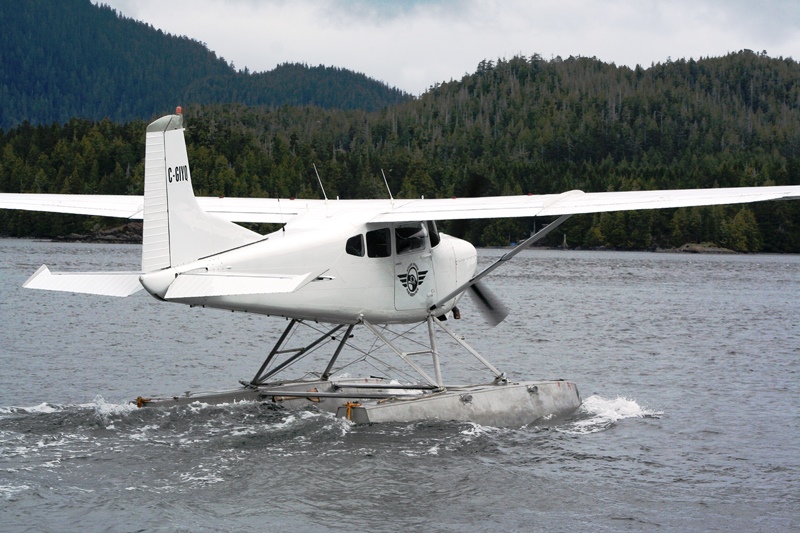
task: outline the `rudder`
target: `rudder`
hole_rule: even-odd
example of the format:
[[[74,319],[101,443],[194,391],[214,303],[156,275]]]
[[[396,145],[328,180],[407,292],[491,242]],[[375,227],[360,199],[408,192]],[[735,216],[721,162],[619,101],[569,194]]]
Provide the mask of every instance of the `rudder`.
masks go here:
[[[149,125],[146,132],[144,215],[142,263],[142,271],[147,272],[181,265],[206,256],[250,243],[263,238],[259,234],[205,212],[198,204],[194,196],[185,141],[182,114],[163,116]]]

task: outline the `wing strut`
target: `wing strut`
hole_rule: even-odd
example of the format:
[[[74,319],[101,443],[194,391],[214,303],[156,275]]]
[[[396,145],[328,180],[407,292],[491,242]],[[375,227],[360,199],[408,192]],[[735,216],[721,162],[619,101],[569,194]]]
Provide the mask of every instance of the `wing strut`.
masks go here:
[[[450,300],[467,289],[478,284],[480,280],[500,266],[503,263],[511,259],[521,251],[535,242],[545,237],[553,230],[573,215],[567,214],[561,216],[553,222],[543,228],[520,243],[510,251],[501,256],[497,261],[440,300],[428,309],[433,313],[446,302]],[[479,300],[481,300],[480,293],[486,291],[485,287],[479,287]],[[502,322],[503,317],[495,323]]]

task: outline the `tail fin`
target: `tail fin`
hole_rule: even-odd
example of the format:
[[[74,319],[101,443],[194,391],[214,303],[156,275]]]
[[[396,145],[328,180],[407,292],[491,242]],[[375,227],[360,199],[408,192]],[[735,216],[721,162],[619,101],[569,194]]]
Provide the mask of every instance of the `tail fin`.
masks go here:
[[[142,271],[147,272],[181,265],[206,256],[256,241],[261,238],[259,234],[205,212],[199,206],[194,196],[185,141],[182,114],[163,116],[148,126],[146,136],[144,214],[142,264]]]

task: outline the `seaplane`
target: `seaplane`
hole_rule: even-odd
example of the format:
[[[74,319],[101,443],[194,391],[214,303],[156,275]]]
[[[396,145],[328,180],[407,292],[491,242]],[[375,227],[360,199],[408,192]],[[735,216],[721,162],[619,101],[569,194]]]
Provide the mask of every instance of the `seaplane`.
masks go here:
[[[144,196],[0,194],[0,208],[79,214],[143,220],[141,270],[130,272],[52,272],[44,264],[23,284],[26,288],[125,297],[143,289],[158,301],[278,317],[288,322],[253,377],[231,390],[157,398],[138,397],[138,406],[248,401],[271,402],[290,409],[314,407],[358,423],[456,420],[495,426],[520,426],[571,415],[582,403],[577,384],[563,380],[516,381],[497,368],[448,325],[447,317],[459,318],[458,302],[466,293],[494,326],[508,313],[482,282],[488,275],[575,214],[800,199],[800,186],[790,186],[586,193],[576,190],[559,194],[472,198],[398,199],[355,200],[195,197],[184,135],[184,118],[179,107],[176,113],[159,118],[146,127]],[[438,230],[438,221],[546,216],[552,221],[478,272],[477,252],[473,244]],[[404,380],[383,376],[354,377],[339,371],[356,334],[368,337],[408,371]],[[488,373],[482,382],[454,386],[443,378],[440,348],[444,340]],[[281,378],[285,370],[312,353],[315,361],[323,347],[329,348],[315,371],[298,378]],[[425,341],[408,347],[392,327],[418,326]],[[291,346],[287,340],[301,326],[313,326],[315,333],[299,346]],[[262,235],[236,223],[268,223],[281,225],[277,231]]]

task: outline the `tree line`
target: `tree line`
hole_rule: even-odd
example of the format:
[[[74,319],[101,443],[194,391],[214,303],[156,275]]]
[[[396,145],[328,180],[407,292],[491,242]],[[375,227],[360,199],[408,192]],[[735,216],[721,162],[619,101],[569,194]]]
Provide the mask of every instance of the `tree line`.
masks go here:
[[[537,55],[481,62],[474,74],[433,87],[420,97],[374,111],[331,109],[314,106],[189,105],[185,109],[188,148],[195,191],[199,195],[320,198],[312,163],[317,165],[328,195],[344,198],[386,198],[383,172],[395,197],[436,197],[557,193],[569,190],[606,191],[800,184],[800,66],[791,58],[772,58],[763,53],[743,51],[722,57],[669,61],[632,69],[583,57],[544,59]],[[20,125],[0,134],[0,191],[123,194],[142,194],[145,120],[125,123],[73,119],[64,124]],[[796,201],[761,204],[599,214],[574,217],[550,237],[550,245],[636,249],[679,246],[689,242],[706,242],[741,251],[800,252],[800,207]],[[0,232],[12,235],[51,235],[101,223],[64,216],[0,212]],[[505,245],[525,237],[538,222],[527,220],[478,221],[458,230],[478,245]]]

